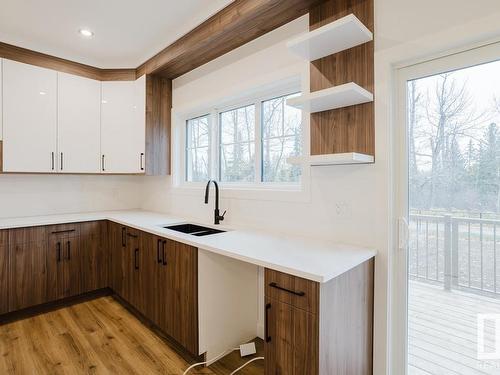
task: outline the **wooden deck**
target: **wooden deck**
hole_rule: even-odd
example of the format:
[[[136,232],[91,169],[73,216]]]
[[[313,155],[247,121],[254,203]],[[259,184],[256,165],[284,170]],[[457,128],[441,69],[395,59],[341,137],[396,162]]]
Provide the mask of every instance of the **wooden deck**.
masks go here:
[[[409,368],[408,375],[465,375],[500,374],[500,360],[477,360],[477,315],[489,313],[500,314],[500,299],[485,297],[467,292],[451,291],[446,291],[441,287],[434,286],[411,280],[409,287],[409,351],[408,356]],[[485,335],[489,349],[493,351],[494,326],[486,324]]]

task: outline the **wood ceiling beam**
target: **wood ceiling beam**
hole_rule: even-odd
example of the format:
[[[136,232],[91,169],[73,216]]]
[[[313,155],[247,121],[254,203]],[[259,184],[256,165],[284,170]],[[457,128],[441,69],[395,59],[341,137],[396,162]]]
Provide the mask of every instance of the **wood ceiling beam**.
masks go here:
[[[318,0],[236,0],[150,59],[137,68],[137,75],[148,74],[157,74],[167,78],[173,79],[182,75],[283,25],[309,12],[310,8],[319,2]]]
[[[8,44],[0,42],[0,57],[11,60],[59,71],[65,73],[77,75],[101,81],[118,80],[135,80],[136,74],[136,69],[102,69],[64,59]]]
[[[135,69],[102,69],[0,42],[0,57],[76,75],[103,81],[112,80],[132,80],[145,74],[153,74],[172,79],[180,76],[291,21],[309,12],[311,8],[323,0],[236,0]]]

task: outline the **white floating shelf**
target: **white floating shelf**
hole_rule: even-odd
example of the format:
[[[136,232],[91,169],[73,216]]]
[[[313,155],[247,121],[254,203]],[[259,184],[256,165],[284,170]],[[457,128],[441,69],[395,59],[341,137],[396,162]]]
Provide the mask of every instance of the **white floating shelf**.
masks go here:
[[[287,43],[288,49],[295,54],[309,61],[312,61],[356,46],[373,40],[373,34],[355,15],[351,14],[296,38]]]
[[[293,157],[288,158],[287,161],[289,164],[298,165],[306,165],[315,166],[332,165],[355,164],[360,164],[373,163],[375,158],[371,155],[358,153],[352,152],[354,153],[346,153],[330,154],[316,155]]]
[[[348,83],[317,91],[310,93],[305,93],[298,97],[287,99],[287,105],[312,113],[335,109],[369,102],[373,101],[373,94],[360,86],[353,82]]]

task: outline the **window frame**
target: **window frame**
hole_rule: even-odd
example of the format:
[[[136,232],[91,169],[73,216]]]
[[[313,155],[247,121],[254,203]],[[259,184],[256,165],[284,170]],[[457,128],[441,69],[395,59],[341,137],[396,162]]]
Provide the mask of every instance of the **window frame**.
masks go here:
[[[201,117],[208,116],[210,133],[209,150],[209,179],[216,179],[222,187],[237,190],[258,190],[303,191],[305,167],[301,167],[301,176],[297,182],[277,182],[263,181],[262,126],[262,111],[263,103],[269,100],[300,93],[303,89],[295,83],[271,90],[267,90],[258,94],[241,99],[230,100],[220,105],[213,105],[181,117],[182,121],[185,125],[190,120]],[[255,172],[253,181],[249,182],[225,181],[220,181],[221,173],[221,126],[220,121],[222,113],[252,105],[255,107],[254,141],[254,166]],[[181,183],[177,186],[187,188],[194,188],[204,186],[205,182],[187,181],[187,126],[184,126],[182,132],[183,146],[180,171],[183,175],[177,180]],[[301,143],[302,153],[306,152],[306,123],[307,113],[302,110],[302,120]]]
[[[207,146],[202,146],[208,148],[208,163],[207,170],[208,178],[210,178],[213,159],[211,154],[212,140],[211,122],[212,122],[211,116],[210,112],[205,114],[190,118],[185,120],[184,125],[184,143],[183,141],[184,146],[183,150],[184,156],[184,163],[183,177],[185,182],[190,183],[199,183],[202,181],[188,181],[188,151],[198,148],[203,148],[201,147],[189,147],[188,143],[189,141],[188,136],[188,127],[189,121],[196,120],[206,117],[207,118],[208,134],[208,142]]]

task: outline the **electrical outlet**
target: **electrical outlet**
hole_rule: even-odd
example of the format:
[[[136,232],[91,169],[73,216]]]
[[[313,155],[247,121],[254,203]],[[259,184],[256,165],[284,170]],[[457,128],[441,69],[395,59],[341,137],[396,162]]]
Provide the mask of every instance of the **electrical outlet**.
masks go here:
[[[340,201],[335,203],[334,208],[335,214],[338,218],[347,219],[351,218],[352,214],[352,210],[351,203],[346,201]]]
[[[256,347],[254,342],[249,343],[240,345],[240,353],[241,357],[244,357],[250,355],[256,354]]]

